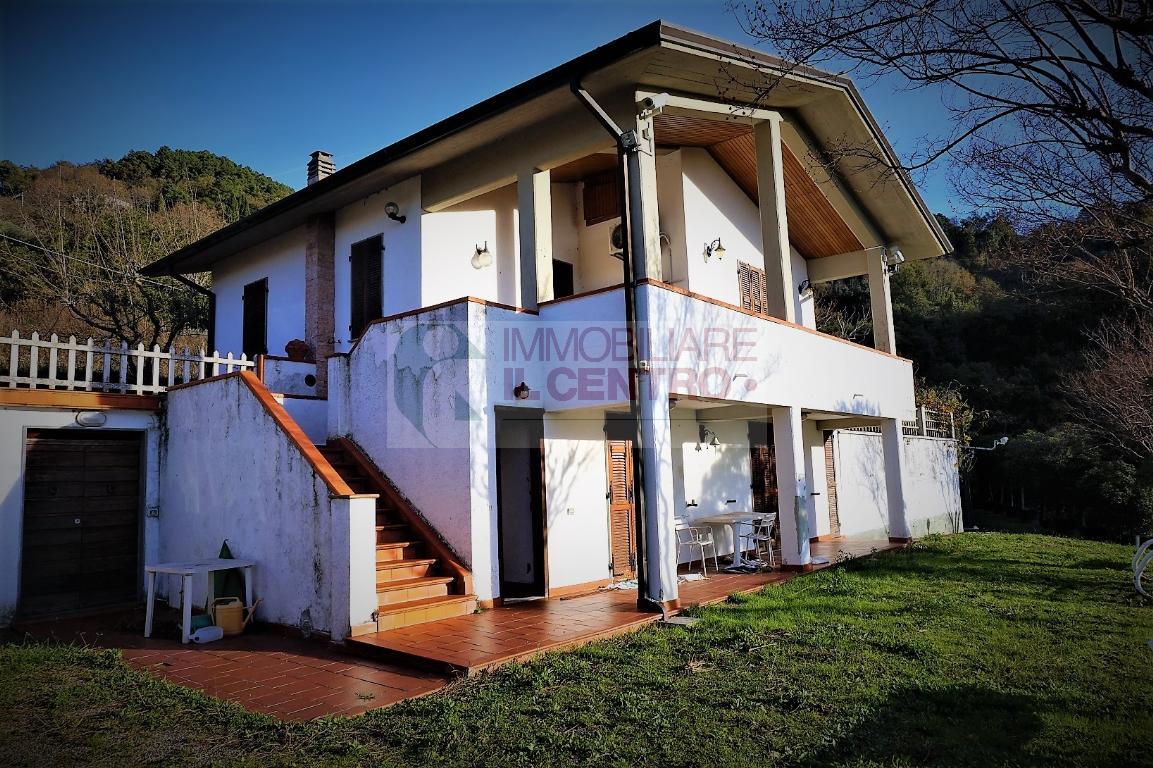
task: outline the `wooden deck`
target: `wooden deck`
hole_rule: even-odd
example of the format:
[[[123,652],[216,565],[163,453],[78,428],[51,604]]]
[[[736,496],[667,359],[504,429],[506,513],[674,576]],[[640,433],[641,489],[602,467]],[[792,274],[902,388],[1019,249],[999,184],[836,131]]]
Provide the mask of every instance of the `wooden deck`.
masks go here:
[[[661,615],[638,610],[635,589],[613,589],[567,598],[520,602],[479,613],[361,636],[347,642],[351,650],[389,660],[471,675],[512,661],[522,661],[549,651],[575,647],[599,639],[633,631],[660,620]],[[765,586],[784,582],[801,574],[794,572],[774,572],[747,574],[712,573],[703,581],[682,582],[679,597],[683,606],[711,604],[725,600],[729,594],[757,591]],[[884,541],[835,540],[812,543],[812,555],[833,563],[843,557],[857,557],[900,546]]]

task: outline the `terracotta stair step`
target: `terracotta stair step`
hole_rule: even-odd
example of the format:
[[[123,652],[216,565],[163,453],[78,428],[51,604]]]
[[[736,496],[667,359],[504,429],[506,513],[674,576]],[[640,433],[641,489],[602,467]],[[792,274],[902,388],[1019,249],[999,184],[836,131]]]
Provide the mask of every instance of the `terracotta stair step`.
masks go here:
[[[378,565],[384,561],[390,561],[410,559],[417,557],[417,551],[421,546],[421,542],[417,541],[408,540],[404,541],[378,543],[376,546],[376,557]]]
[[[426,578],[437,561],[435,558],[420,558],[418,559],[396,560],[378,560],[376,564],[376,576],[378,588],[384,584],[413,579]]]
[[[476,600],[474,595],[449,595],[434,598],[422,599],[382,606],[378,610],[376,624],[364,625],[361,630],[346,640],[346,648],[351,652],[371,657],[392,659],[398,652],[373,642],[373,638],[378,637],[392,629],[468,615],[476,611]],[[425,659],[402,654],[394,661],[423,668],[426,667],[442,673],[455,671],[437,663],[431,664]]]
[[[416,587],[420,587],[444,585],[449,583],[454,580],[452,576],[428,576],[408,579],[403,579],[377,585],[377,590],[378,594],[388,592],[399,591]]]
[[[424,599],[448,596],[450,583],[455,579],[451,576],[426,576],[377,583],[376,587],[378,607]]]
[[[412,537],[412,532],[409,526],[404,523],[388,523],[382,524],[378,523],[375,527],[377,540],[377,545],[405,541],[411,541]]]
[[[377,613],[381,616],[391,615],[438,605],[452,605],[475,602],[475,595],[449,595],[441,597],[422,599],[388,605],[379,607]]]
[[[437,558],[411,558],[409,559],[385,560],[378,560],[376,566],[377,571],[398,569],[408,567],[424,565],[431,565],[437,562]]]

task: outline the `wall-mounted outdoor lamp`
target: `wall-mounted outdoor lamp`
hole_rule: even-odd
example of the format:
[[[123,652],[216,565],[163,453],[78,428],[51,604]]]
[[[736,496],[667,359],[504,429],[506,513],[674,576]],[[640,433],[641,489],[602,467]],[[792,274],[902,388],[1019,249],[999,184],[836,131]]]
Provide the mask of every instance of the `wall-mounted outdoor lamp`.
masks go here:
[[[492,255],[488,248],[486,241],[483,247],[479,246],[475,246],[475,253],[470,261],[474,269],[482,269],[492,264]]]
[[[404,223],[407,218],[405,215],[401,215],[398,204],[390,201],[385,205],[384,209],[386,216],[390,219],[399,223]]]
[[[519,400],[527,400],[530,394],[530,389],[526,382],[523,381],[515,387],[514,386],[513,393],[514,397]]]
[[[699,427],[699,437],[696,449],[698,452],[702,450],[701,444],[707,442],[710,447],[719,447],[720,443],[716,433],[702,424]]]
[[[798,288],[799,296],[803,299],[807,299],[813,296],[813,288],[810,280],[806,279],[799,284]]]
[[[714,257],[719,260],[723,260],[726,251],[721,242],[719,237],[704,246],[704,258],[707,263],[710,258]]]
[[[107,417],[105,413],[98,411],[81,411],[76,413],[75,420],[78,425],[85,427],[99,427],[104,425],[107,421]]]

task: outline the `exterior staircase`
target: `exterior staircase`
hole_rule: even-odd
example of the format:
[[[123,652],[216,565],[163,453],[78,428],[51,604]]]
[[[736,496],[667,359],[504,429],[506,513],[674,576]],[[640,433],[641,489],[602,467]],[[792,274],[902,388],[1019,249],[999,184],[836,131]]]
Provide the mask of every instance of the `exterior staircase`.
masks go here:
[[[375,623],[353,627],[350,644],[354,644],[356,636],[469,614],[476,610],[476,601],[471,589],[471,575],[436,533],[399,493],[391,483],[356,445],[346,439],[336,439],[318,447],[323,456],[354,492],[378,494],[376,513],[376,585],[378,609],[374,615]]]

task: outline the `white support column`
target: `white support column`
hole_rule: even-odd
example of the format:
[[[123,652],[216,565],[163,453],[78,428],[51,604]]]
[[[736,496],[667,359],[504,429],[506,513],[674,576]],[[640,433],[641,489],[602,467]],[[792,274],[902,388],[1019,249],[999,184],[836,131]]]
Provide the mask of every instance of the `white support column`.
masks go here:
[[[636,130],[640,145],[640,151],[636,153],[636,179],[632,180],[640,186],[642,211],[641,215],[642,229],[632,239],[638,279],[663,280],[656,170],[655,133],[651,117],[638,117],[636,119]],[[643,241],[643,259],[637,246]]]
[[[517,182],[520,247],[520,303],[523,308],[535,309],[539,302],[553,299],[551,181],[551,171],[531,168],[520,171]]]
[[[888,526],[890,541],[908,541],[911,537],[904,488],[904,480],[906,475],[903,428],[901,419],[883,419],[881,425],[881,431],[886,492],[888,508]]]
[[[756,153],[759,206],[767,300],[770,315],[791,322],[797,322],[794,294],[797,289],[794,284],[788,230],[784,182],[780,117],[774,117],[757,124],[754,130]]]
[[[878,249],[867,254],[868,281],[875,349],[892,354],[896,353],[889,273],[885,265],[884,251]]]
[[[647,597],[664,605],[675,605],[679,597],[677,570],[678,550],[675,528],[673,450],[673,440],[669,404],[669,371],[657,369],[640,375],[639,408],[644,480]],[[648,318],[648,300],[651,287],[642,286],[638,290],[638,318]]]
[[[802,568],[810,564],[809,484],[806,471],[806,460],[800,407],[790,406],[772,408],[772,418],[778,491],[778,520],[781,539],[782,561],[785,567]]]

